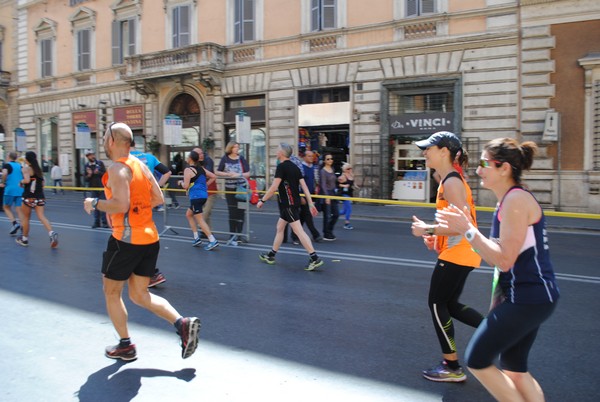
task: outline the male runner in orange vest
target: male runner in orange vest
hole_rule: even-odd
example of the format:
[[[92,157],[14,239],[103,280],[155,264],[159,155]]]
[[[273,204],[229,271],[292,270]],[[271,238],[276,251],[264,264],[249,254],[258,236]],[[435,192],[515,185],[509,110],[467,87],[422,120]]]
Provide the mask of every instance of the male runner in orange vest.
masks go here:
[[[152,218],[152,208],[164,203],[163,195],[152,173],[140,160],[129,155],[130,146],[133,141],[132,130],[125,123],[112,123],[105,132],[104,141],[104,148],[108,157],[114,162],[103,177],[106,199],[88,198],[84,199],[84,208],[88,214],[96,210],[105,211],[112,227],[112,235],[109,239],[102,263],[103,284],[108,314],[120,338],[119,344],[107,347],[105,353],[106,357],[128,361],[137,359],[136,347],[130,340],[127,323],[127,311],[122,299],[122,292],[126,282],[128,286],[130,299],[136,304],[150,311],[174,325],[181,339],[182,355],[184,359],[192,355],[197,347],[200,320],[195,317],[182,317],[167,300],[148,291],[147,287],[154,273],[160,247],[158,232]]]

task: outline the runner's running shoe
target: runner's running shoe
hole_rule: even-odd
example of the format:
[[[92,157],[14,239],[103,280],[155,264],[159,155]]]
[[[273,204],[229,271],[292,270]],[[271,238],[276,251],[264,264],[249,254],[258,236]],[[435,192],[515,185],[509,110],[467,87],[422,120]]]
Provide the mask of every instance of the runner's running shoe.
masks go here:
[[[219,242],[216,240],[215,241],[209,242],[207,246],[203,248],[207,251],[209,251],[219,246]]]
[[[21,225],[18,223],[14,223],[12,227],[10,232],[8,233],[11,235],[15,235],[20,228],[21,230]]]
[[[16,238],[16,243],[22,246],[27,247],[28,245],[28,240],[24,240],[22,235]]]
[[[126,361],[132,361],[137,359],[137,354],[135,344],[130,345],[122,348],[118,345],[110,346],[106,347],[105,352],[105,356],[112,359],[120,359]]]
[[[197,347],[200,326],[201,324],[199,319],[195,317],[186,317],[182,319],[181,329],[178,332],[181,340],[182,354],[182,358],[185,359],[191,356],[195,351]]]
[[[49,237],[50,237],[50,244],[51,248],[56,248],[58,245],[58,233],[54,231],[52,231]]]
[[[152,277],[149,283],[148,288],[150,288],[160,284],[166,282],[166,279],[162,273],[158,272]]]
[[[200,237],[193,239],[192,246],[195,247],[199,247],[202,243],[202,241]]]
[[[459,369],[454,370],[449,367],[445,361],[442,361],[438,366],[425,370],[424,369],[422,373],[425,378],[432,381],[441,382],[464,382],[467,378],[462,367],[457,368]]]
[[[305,267],[305,270],[308,271],[312,271],[321,266],[324,264],[324,261],[319,258],[315,260],[311,259],[309,259],[309,263],[307,267]]]
[[[268,255],[270,254],[267,253],[263,253],[259,255],[259,259],[264,262],[270,265],[276,264],[275,263],[275,258]]]

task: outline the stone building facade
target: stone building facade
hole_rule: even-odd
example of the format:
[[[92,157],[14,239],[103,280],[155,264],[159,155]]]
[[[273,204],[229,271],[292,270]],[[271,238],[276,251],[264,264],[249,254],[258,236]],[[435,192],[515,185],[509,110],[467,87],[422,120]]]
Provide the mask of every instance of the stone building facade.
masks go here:
[[[14,100],[5,102],[6,116],[0,114],[6,133],[4,149],[17,147],[17,127],[27,147],[62,165],[72,183],[79,184],[84,148],[101,149],[102,132],[111,120],[126,121],[133,127],[137,146],[157,153],[164,163],[197,145],[208,147],[218,163],[227,141],[248,138],[244,150],[251,162],[252,173],[264,187],[273,177],[276,147],[283,141],[294,144],[296,151],[333,152],[338,163],[348,161],[354,165],[363,197],[429,201],[433,184],[412,142],[443,128],[460,134],[471,156],[470,181],[480,206],[493,204],[492,194],[480,188],[473,172],[484,142],[505,135],[539,143],[541,156],[525,179],[546,207],[572,211],[600,212],[600,130],[598,123],[600,5],[592,0],[379,0],[374,8],[371,3],[342,0],[215,0],[211,1],[169,0],[158,2],[131,0],[63,1],[19,0],[14,6],[14,72],[10,81],[16,90]],[[251,118],[251,133],[236,133],[236,121],[242,115]],[[173,135],[166,122],[178,120],[184,129]],[[558,131],[547,118],[558,116]]]

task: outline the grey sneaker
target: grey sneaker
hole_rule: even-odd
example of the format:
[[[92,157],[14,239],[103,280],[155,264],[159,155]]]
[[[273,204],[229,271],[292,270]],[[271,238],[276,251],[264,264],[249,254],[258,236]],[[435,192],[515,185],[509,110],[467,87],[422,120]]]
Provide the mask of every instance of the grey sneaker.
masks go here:
[[[200,320],[195,317],[185,317],[182,321],[181,329],[178,333],[180,337],[182,350],[182,358],[185,359],[191,356],[195,351],[197,347],[200,327]]]
[[[457,368],[459,369],[454,370],[449,367],[444,360],[438,366],[425,370],[424,369],[422,373],[425,378],[432,381],[439,382],[464,382],[467,378],[462,367]]]
[[[52,232],[49,237],[50,237],[50,244],[51,248],[56,248],[58,245],[58,233],[57,233],[54,231],[52,231]]]
[[[317,260],[313,260],[311,259],[313,258],[309,259],[309,263],[305,269],[307,271],[312,271],[321,266],[324,264],[324,261],[319,258],[315,259]]]
[[[275,263],[275,258],[268,255],[270,254],[267,253],[263,253],[259,255],[259,259],[264,262],[270,265],[276,264]]]

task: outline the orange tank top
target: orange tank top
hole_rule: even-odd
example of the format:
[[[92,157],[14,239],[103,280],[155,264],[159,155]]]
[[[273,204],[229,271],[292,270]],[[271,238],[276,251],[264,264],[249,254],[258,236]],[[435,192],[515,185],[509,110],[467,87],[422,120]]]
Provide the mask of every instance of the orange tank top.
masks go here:
[[[473,251],[472,247],[468,241],[461,235],[455,236],[437,236],[437,246],[439,250],[439,259],[460,265],[472,267],[479,267],[481,262],[481,258],[477,253]],[[444,190],[443,183],[450,177],[456,177],[460,178],[464,185],[467,197],[467,202],[469,206],[473,225],[477,228],[476,217],[476,212],[471,190],[467,183],[460,174],[454,172],[449,174],[439,186],[436,201],[436,209],[441,210],[451,204],[444,198]]]
[[[110,214],[111,221],[113,230],[112,235],[118,240],[136,245],[143,245],[155,243],[159,240],[158,232],[152,217],[151,195],[152,187],[151,181],[147,178],[142,169],[141,163],[136,157],[124,157],[116,161],[122,163],[129,167],[132,173],[132,179],[130,183],[130,210],[126,213],[120,213]],[[112,198],[112,190],[107,186],[108,178],[108,172],[106,172],[102,179],[107,200]]]

